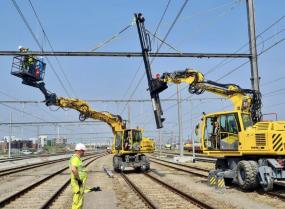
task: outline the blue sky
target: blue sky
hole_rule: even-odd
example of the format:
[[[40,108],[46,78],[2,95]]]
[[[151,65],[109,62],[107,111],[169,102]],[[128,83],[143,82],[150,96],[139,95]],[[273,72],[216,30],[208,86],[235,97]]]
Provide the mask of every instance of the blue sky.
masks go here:
[[[115,34],[131,23],[135,12],[142,12],[146,19],[145,25],[150,31],[154,32],[168,1],[166,0],[146,1],[123,0],[119,1],[113,0],[106,1],[90,0],[77,1],[73,0],[50,1],[38,0],[31,0],[39,16],[48,37],[56,51],[89,51]],[[245,0],[236,1],[226,0],[190,0],[186,6],[166,41],[180,51],[189,52],[233,53],[248,41],[246,7]],[[70,96],[82,99],[144,99],[149,97],[144,69],[140,65],[143,58],[85,57],[58,57],[60,63],[74,91],[70,87],[55,59],[50,59]],[[183,70],[188,67],[196,69],[204,73],[208,72],[205,79],[218,80],[222,83],[235,83],[245,88],[250,88],[250,68],[249,64],[244,65],[225,77],[223,77],[247,60],[243,59],[226,60],[227,64],[218,65],[224,59],[168,58],[156,58],[152,65],[153,73],[171,72],[177,70]],[[259,74],[261,78],[261,91],[263,95],[263,113],[276,112],[279,120],[285,120],[284,106],[285,102],[284,41],[259,57]],[[32,50],[40,50],[13,5],[12,1],[2,0],[0,4],[0,23],[1,27],[0,40],[0,50],[17,50],[19,45],[28,47]],[[13,122],[38,121],[40,120],[29,115],[33,114],[45,121],[74,121],[78,119],[77,111],[68,110],[51,111],[42,104],[6,104],[10,107],[0,105],[0,122],[8,122],[12,111]],[[19,79],[10,75],[12,57],[0,57],[1,78],[0,87],[0,100],[31,100],[42,101],[43,95],[36,89],[22,85]],[[206,94],[193,97],[193,102],[183,102],[183,131],[184,139],[191,135],[191,123],[196,124],[202,112],[222,111],[230,108],[227,101],[217,99],[216,95]],[[285,2],[281,0],[270,1],[261,0],[255,1],[256,21],[256,29],[257,35],[284,15]],[[75,141],[93,140],[102,141],[108,139],[112,136],[110,128],[103,124],[99,124],[92,126],[66,126],[60,127],[60,134],[69,133],[74,135],[65,135]],[[157,138],[158,133],[155,125],[150,103],[130,103],[131,127],[139,126],[145,128],[145,135]],[[140,47],[136,27],[133,26],[106,46],[102,47],[97,51],[129,51],[140,52]],[[165,127],[162,131],[164,141],[170,140],[170,135],[176,136],[178,131],[177,120],[177,107],[174,102],[162,102],[166,118]],[[284,37],[285,17],[261,36],[258,40],[258,53],[262,51]],[[31,8],[28,0],[16,1],[45,50],[51,51]],[[184,1],[172,0],[158,32],[159,37],[163,38],[174,20]],[[107,111],[117,114],[121,114],[123,118],[128,119],[128,110],[123,103],[97,103],[90,104],[98,111]],[[49,64],[46,70],[46,87],[59,96],[68,96],[60,84]],[[20,137],[35,137],[38,129],[34,127],[13,127],[13,135]],[[161,94],[161,98],[175,98],[176,87],[173,85]],[[52,126],[40,127],[39,133],[45,133],[56,134],[56,128]],[[5,126],[0,126],[1,136],[9,135],[9,129]],[[93,135],[75,135],[79,131],[97,133]],[[186,88],[181,91],[182,98],[190,97]],[[173,52],[173,50],[163,45],[160,52]],[[160,43],[156,41],[153,45],[153,51]],[[23,110],[29,114],[25,114],[11,109]],[[240,52],[248,52],[248,47],[244,47]],[[211,100],[206,98],[216,98]],[[142,82],[138,85],[141,78]]]

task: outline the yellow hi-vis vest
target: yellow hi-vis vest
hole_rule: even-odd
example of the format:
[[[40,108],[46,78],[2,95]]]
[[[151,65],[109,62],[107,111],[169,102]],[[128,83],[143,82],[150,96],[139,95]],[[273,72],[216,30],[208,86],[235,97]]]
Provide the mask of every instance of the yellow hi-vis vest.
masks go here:
[[[71,165],[76,167],[78,171],[79,177],[82,182],[86,182],[85,181],[87,178],[87,173],[86,169],[83,164],[82,159],[81,161],[80,157],[75,154],[71,157],[71,158],[69,162],[69,167],[71,167]],[[73,173],[71,171],[71,179],[76,179]]]

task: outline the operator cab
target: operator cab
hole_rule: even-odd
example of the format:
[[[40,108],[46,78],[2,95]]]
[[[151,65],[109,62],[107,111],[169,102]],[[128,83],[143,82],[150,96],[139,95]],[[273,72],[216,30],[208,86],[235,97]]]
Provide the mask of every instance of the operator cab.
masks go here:
[[[239,113],[234,111],[235,112],[227,112],[205,115],[203,121],[205,121],[204,128],[204,140],[203,145],[205,151],[209,150],[215,150],[220,151],[218,150],[231,151],[237,151],[239,144],[239,132],[243,129],[247,128],[247,127],[252,125],[251,119],[249,114],[240,113],[242,114],[239,118]],[[239,122],[242,121],[242,123]]]
[[[14,56],[11,70],[11,74],[15,76],[19,77],[23,79],[23,81],[30,81],[34,82],[43,81],[45,73],[46,63],[43,62],[43,60],[31,55],[26,55],[22,56]]]
[[[142,140],[142,134],[141,130],[137,129],[127,129],[122,132],[117,132],[115,137],[116,143],[115,141],[116,146],[116,150],[127,151],[139,151],[140,149],[140,144]]]

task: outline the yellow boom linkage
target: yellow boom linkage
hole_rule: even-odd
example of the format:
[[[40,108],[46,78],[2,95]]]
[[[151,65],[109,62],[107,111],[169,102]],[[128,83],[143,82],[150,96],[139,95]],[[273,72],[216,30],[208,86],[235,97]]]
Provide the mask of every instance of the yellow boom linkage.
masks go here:
[[[16,76],[22,78],[22,83],[34,87],[39,88],[44,95],[46,104],[48,106],[54,105],[63,108],[67,108],[76,110],[80,113],[79,120],[83,121],[88,118],[103,121],[111,127],[114,135],[112,146],[112,153],[115,154],[113,158],[114,171],[120,171],[125,169],[125,167],[133,167],[136,169],[144,171],[149,170],[150,166],[148,157],[143,154],[146,153],[150,153],[154,152],[155,146],[154,142],[152,139],[142,136],[143,130],[139,128],[133,129],[127,129],[125,122],[119,115],[114,115],[108,112],[99,112],[91,108],[87,102],[83,100],[71,98],[57,97],[56,94],[48,92],[43,81],[44,75],[44,70],[39,75],[39,70],[32,69],[36,66],[35,65],[28,65],[24,62],[25,58],[20,56],[14,58],[11,74]],[[33,63],[38,63],[37,66],[45,64],[33,57],[34,61]]]
[[[201,147],[204,153],[213,157],[218,157],[215,170],[211,171],[209,175],[216,176],[223,176],[227,183],[232,182],[236,182],[242,189],[246,190],[255,189],[257,185],[261,185],[265,191],[272,190],[274,180],[285,180],[285,121],[261,121],[261,96],[256,91],[249,89],[243,89],[234,84],[222,84],[207,80],[205,80],[203,74],[197,71],[190,69],[172,73],[164,73],[159,80],[165,83],[172,83],[179,84],[184,83],[189,84],[189,93],[199,95],[205,91],[210,92],[223,97],[232,101],[234,107],[232,111],[217,112],[203,115],[200,125],[201,141]]]
[[[153,78],[149,59],[149,55],[151,51],[151,45],[149,33],[145,26],[145,19],[141,13],[135,15],[136,23],[142,51],[146,74],[148,81],[148,88],[152,102],[153,110],[157,128],[162,128],[164,119],[162,117],[163,113],[159,97],[160,93],[168,88],[167,83],[174,83],[176,84],[185,83],[189,84],[189,93],[198,95],[206,91],[210,92],[228,99],[233,102],[234,109],[231,111],[217,112],[204,115],[200,124],[200,136],[202,151],[209,156],[219,157],[216,162],[216,169],[209,173],[209,179],[220,180],[219,178],[223,178],[226,183],[236,182],[243,190],[250,190],[255,189],[259,184],[265,191],[272,190],[274,181],[279,180],[285,180],[285,121],[266,121],[261,122],[262,117],[261,110],[261,97],[260,92],[249,89],[243,89],[234,84],[222,84],[204,79],[204,75],[198,71],[187,69],[185,71],[170,73],[165,73],[159,78]]]

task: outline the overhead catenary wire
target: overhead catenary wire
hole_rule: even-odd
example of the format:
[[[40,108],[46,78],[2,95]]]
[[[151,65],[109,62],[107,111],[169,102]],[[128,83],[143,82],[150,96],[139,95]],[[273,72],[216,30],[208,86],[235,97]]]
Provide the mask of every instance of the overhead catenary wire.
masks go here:
[[[280,17],[268,26],[256,36],[256,39],[260,38],[261,36],[272,28],[279,23],[285,18],[285,15],[283,15]],[[234,59],[231,59],[225,58],[216,65],[204,73],[204,75],[206,75],[210,73],[213,73],[219,67],[221,67],[231,62]],[[284,31],[284,29],[276,33],[271,36],[265,40],[261,41],[263,42],[258,43],[258,45],[263,44],[265,41],[274,37],[280,33]],[[245,47],[248,46],[249,42],[248,42],[244,44],[239,48],[232,53],[236,54],[240,51]],[[237,67],[238,69],[248,63],[247,61],[246,63],[242,63],[241,65]],[[185,88],[181,88],[181,91],[187,88],[188,87],[183,87]],[[170,96],[170,98],[176,95],[176,93]]]
[[[263,52],[258,53],[258,57],[259,56],[265,53],[274,47],[281,43],[285,40],[285,37],[281,39],[276,42],[262,51]],[[240,65],[227,73],[223,76],[216,80],[218,81],[226,77],[239,69],[243,66],[250,62],[249,60],[245,62]]]
[[[179,11],[171,25],[163,39],[162,42],[157,49],[155,53],[158,53],[171,32],[175,25],[182,13],[188,2],[188,0],[185,0]],[[132,97],[135,93],[140,85],[142,81],[145,76],[145,74],[142,74],[144,75],[140,78],[138,83],[132,93],[130,98],[132,98]],[[150,62],[150,66],[152,64],[155,59],[155,57],[153,57]],[[126,105],[122,112],[123,113],[126,108]]]
[[[12,109],[25,114],[30,116],[35,117],[39,119],[44,120],[38,116],[36,116],[33,114],[26,111],[20,110],[16,108],[16,110],[14,107],[10,107],[12,106],[5,104],[7,105],[3,105],[6,103],[0,103],[0,104],[5,106],[7,108]],[[0,90],[0,94],[1,94],[9,98],[14,99],[14,102],[17,103],[19,102],[19,100],[13,96],[10,95]]]
[[[285,76],[283,76],[278,78],[277,78],[269,81],[261,85],[262,87],[263,85],[263,87],[277,82],[278,81],[285,79]]]
[[[24,15],[17,3],[16,0],[11,0],[14,6],[22,19],[32,36],[34,40],[37,44],[39,48],[40,48],[42,52],[43,51],[43,47],[41,45],[39,41],[35,35],[32,29]],[[67,95],[70,97],[70,96],[61,79],[54,68],[50,60],[47,57],[47,60],[51,68],[59,82],[62,87]]]
[[[4,103],[0,104],[1,105],[13,110],[17,111],[18,112],[23,113],[27,115],[38,119],[42,121],[47,121],[33,114],[26,111],[22,110],[19,109],[6,104],[2,104]]]
[[[54,50],[53,45],[52,45],[50,40],[47,35],[47,34],[39,17],[38,13],[37,13],[35,8],[32,3],[31,0],[28,0],[33,11],[39,24],[44,35],[44,37],[47,41],[52,51],[54,52]],[[64,76],[64,77],[68,84],[71,90],[75,96],[76,96],[76,95],[75,91],[68,78],[66,74],[64,69],[63,69],[62,65],[57,56],[55,56],[56,61],[60,69]]]
[[[17,104],[15,103],[26,104],[30,102],[28,102],[22,101],[13,96],[10,95],[0,90],[0,94],[1,94],[9,98],[14,99],[7,102],[0,102],[0,104],[4,103],[8,104],[6,103],[13,103]],[[39,108],[43,111],[47,113],[48,113],[49,116],[51,116],[50,113],[39,105],[38,105],[39,103],[43,103],[45,101],[39,102],[41,101],[33,101],[30,103],[34,103],[37,104]],[[57,117],[53,116],[53,118],[58,119]]]
[[[87,99],[83,101],[85,101],[91,103],[148,103],[152,101],[149,99],[130,99],[132,100],[124,99]],[[44,101],[26,100],[0,100],[0,103],[4,103],[21,104],[41,104],[46,102]],[[214,100],[220,100],[224,98],[207,97],[203,97],[205,98],[200,98],[188,99],[190,98],[181,99],[182,103],[184,100],[185,102],[189,101],[193,101]],[[161,99],[162,102],[175,102],[178,100],[174,99]]]
[[[261,37],[262,34],[266,32],[282,20],[283,20],[285,16],[283,15],[275,21],[264,30],[260,33],[259,33],[257,37]],[[280,40],[271,46],[267,48],[260,53],[259,52],[258,56],[261,55],[283,41],[283,39]],[[268,40],[274,37],[284,31],[282,30],[267,38],[267,39],[262,41],[261,44],[265,43]],[[236,68],[235,68],[233,72],[240,68],[249,62],[250,61],[243,63]],[[234,52],[236,53],[249,44],[247,43],[241,47],[237,50]],[[168,110],[176,106],[178,104],[174,104],[167,108],[167,110]],[[182,89],[181,90],[181,91],[186,88],[188,88],[186,87]],[[176,93],[171,96],[171,97],[175,95],[176,95]],[[189,98],[191,98],[192,95],[188,97]],[[206,72],[209,73],[209,72],[210,71]],[[222,62],[221,64],[223,64]],[[227,75],[229,75],[228,73]]]
[[[133,26],[134,26],[135,23],[133,19],[132,22],[117,33],[113,35],[108,39],[99,44],[94,48],[91,51],[93,52],[105,46],[114,40],[120,35],[124,32],[126,31]]]
[[[165,16],[171,2],[171,0],[168,0],[168,1],[161,17],[156,27],[154,35],[157,33],[158,33],[160,27]],[[138,68],[135,73],[123,97],[124,98],[125,98],[129,90],[133,84],[137,75],[139,72],[143,63],[143,61],[142,59],[138,67]],[[123,109],[121,113],[122,115],[127,106],[127,104],[126,104]],[[134,93],[136,92],[134,90],[131,94],[130,99],[132,98]],[[137,83],[137,86],[140,85],[141,82],[140,81],[138,85]],[[154,38],[152,38],[151,42],[153,42]],[[143,79],[143,77],[139,79],[139,81]],[[143,75],[144,77],[144,74]]]
[[[258,53],[258,57],[259,56],[265,53],[271,49],[284,41],[285,41],[285,37],[283,38],[282,38],[262,51],[263,52]],[[244,62],[238,66],[227,73],[223,76],[216,80],[217,81],[218,81],[226,77],[239,69],[243,66],[250,62],[249,60],[245,62]],[[165,110],[168,110],[176,106],[178,104],[174,104],[170,106]],[[188,97],[186,98],[191,98],[192,95]]]

